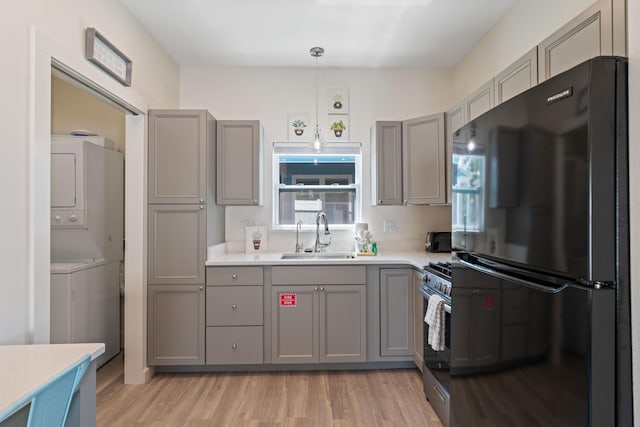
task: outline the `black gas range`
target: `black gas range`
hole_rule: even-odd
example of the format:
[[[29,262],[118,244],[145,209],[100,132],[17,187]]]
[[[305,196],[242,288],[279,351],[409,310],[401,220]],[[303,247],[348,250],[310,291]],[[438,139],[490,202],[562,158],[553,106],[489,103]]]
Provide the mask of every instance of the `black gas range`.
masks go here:
[[[450,331],[452,306],[451,305],[451,284],[452,268],[450,262],[430,263],[424,267],[423,283],[420,291],[424,298],[424,306],[423,317],[426,312],[429,300],[434,295],[440,296],[444,301],[445,320],[444,327],[444,350],[435,350],[428,343],[429,326],[425,323],[423,328],[424,342],[423,382],[425,395],[445,427],[449,427],[450,397],[449,389],[450,379],[449,369],[450,357]]]
[[[435,263],[431,262],[423,268],[424,273],[423,284],[422,286],[423,290],[429,293],[434,293],[442,297],[450,307],[451,301],[451,282],[452,268],[450,262],[441,262]]]

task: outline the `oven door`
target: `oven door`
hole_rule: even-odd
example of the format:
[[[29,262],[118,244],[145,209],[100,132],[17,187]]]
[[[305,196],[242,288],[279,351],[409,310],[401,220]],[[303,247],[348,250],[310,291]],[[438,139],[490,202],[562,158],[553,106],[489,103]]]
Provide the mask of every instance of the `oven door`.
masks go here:
[[[450,377],[449,373],[450,353],[450,335],[451,313],[451,306],[445,303],[445,321],[444,325],[445,343],[445,349],[442,351],[435,351],[428,343],[429,324],[424,323],[424,349],[423,382],[425,395],[436,413],[437,413],[445,427],[449,426],[449,411],[450,413],[449,392]],[[422,286],[421,293],[424,298],[424,304],[423,319],[426,312],[431,292],[428,288]]]

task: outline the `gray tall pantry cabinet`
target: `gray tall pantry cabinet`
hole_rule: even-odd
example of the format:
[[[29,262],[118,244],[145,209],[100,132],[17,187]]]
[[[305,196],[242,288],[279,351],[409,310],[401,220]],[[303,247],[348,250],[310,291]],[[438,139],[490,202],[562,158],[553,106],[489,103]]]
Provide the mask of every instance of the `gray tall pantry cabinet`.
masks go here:
[[[148,342],[147,357],[149,365],[196,365],[205,363],[205,267],[207,247],[224,241],[224,208],[216,205],[215,192],[216,120],[206,110],[149,110],[148,186],[147,275],[147,336]]]

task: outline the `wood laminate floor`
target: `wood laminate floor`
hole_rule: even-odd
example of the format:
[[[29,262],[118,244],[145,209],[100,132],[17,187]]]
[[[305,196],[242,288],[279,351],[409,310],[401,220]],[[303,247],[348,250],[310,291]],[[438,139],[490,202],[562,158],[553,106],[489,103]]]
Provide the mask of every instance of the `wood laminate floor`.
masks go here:
[[[124,385],[122,354],[97,371],[97,426],[104,426],[439,426],[443,426],[424,397],[421,375],[417,369],[392,370],[294,372],[157,374],[145,385]]]

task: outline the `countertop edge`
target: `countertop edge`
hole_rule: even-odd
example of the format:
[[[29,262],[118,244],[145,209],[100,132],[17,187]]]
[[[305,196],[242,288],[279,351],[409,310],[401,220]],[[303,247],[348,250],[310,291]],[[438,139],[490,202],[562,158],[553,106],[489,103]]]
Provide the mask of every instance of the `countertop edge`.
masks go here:
[[[231,253],[219,254],[213,259],[208,259],[205,264],[206,267],[223,266],[265,266],[288,265],[288,266],[313,265],[409,265],[417,269],[421,269],[430,262],[445,262],[451,259],[451,253],[431,253],[423,251],[400,251],[383,253],[374,256],[356,256],[350,259],[281,259],[282,253],[278,252],[271,252],[257,255],[241,253]]]

